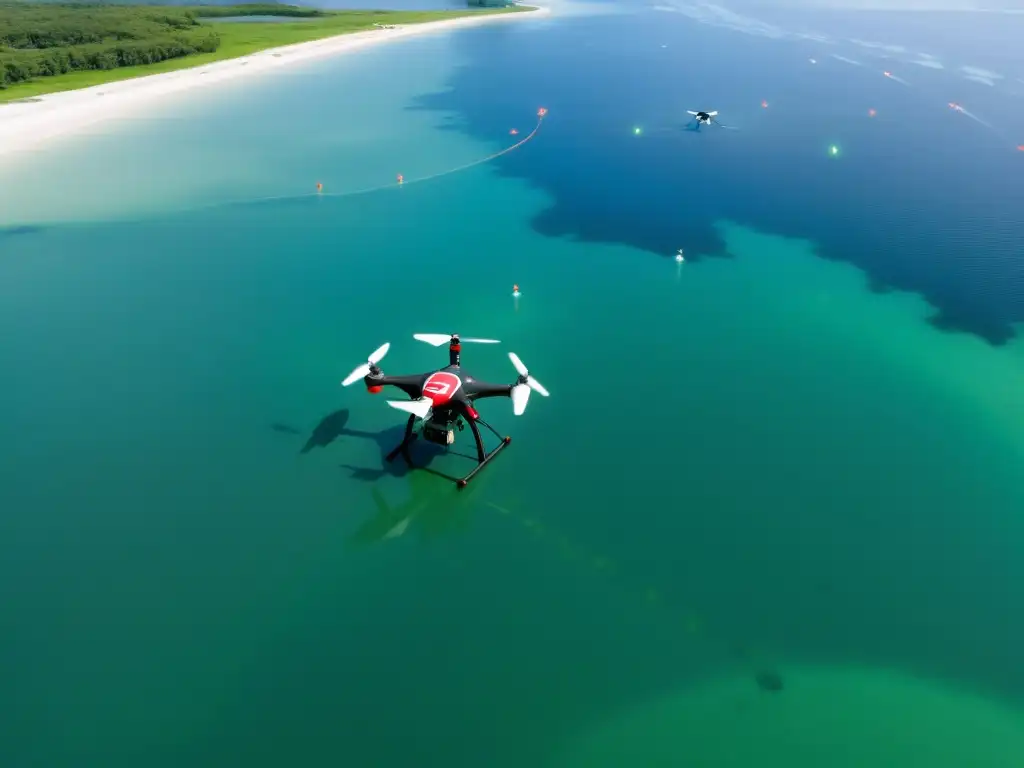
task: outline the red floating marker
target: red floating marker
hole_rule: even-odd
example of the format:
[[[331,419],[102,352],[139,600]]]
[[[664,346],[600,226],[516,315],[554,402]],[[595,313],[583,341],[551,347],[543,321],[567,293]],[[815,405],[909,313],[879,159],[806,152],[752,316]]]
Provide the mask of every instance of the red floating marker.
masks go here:
[[[399,185],[403,184],[404,180],[404,178],[402,174],[398,174],[396,178]]]
[[[1018,145],[1017,148],[1019,151],[1024,152],[1024,144],[1020,145]]]
[[[883,72],[884,76],[891,78],[892,76],[890,72],[889,71],[885,71]]]
[[[545,117],[548,111],[546,108],[540,107],[542,108],[539,108],[537,113],[538,117]]]
[[[514,128],[509,131],[510,135],[517,135],[518,133],[517,129],[514,129]]]
[[[762,100],[761,104],[762,108],[768,108],[768,103],[766,100]]]
[[[869,108],[868,113],[869,117],[873,117],[876,116],[877,112],[874,108]]]

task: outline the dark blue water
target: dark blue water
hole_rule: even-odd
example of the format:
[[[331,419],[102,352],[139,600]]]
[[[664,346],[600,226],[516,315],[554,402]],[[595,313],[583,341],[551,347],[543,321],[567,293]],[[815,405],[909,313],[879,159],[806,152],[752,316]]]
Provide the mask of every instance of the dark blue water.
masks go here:
[[[815,239],[824,258],[851,262],[865,271],[876,290],[899,289],[920,293],[935,307],[934,324],[945,329],[969,332],[998,345],[1014,336],[1012,323],[1024,321],[1024,159],[1013,144],[1024,143],[1024,102],[1013,103],[1005,92],[951,77],[949,73],[902,65],[909,88],[880,76],[881,65],[859,68],[828,58],[830,48],[736,33],[653,11],[634,15],[590,18],[540,32],[528,52],[516,55],[500,29],[460,41],[473,63],[453,79],[451,91],[425,99],[425,108],[452,108],[464,114],[469,131],[480,136],[493,130],[493,116],[512,100],[532,99],[552,109],[551,132],[565,140],[537,148],[541,160],[509,170],[551,193],[555,201],[533,224],[546,235],[628,244],[664,258],[683,243],[700,255],[721,255],[722,247],[709,222],[723,216],[764,230]],[[736,131],[683,132],[684,109],[718,109]],[[993,131],[947,108],[950,100],[962,101],[974,114],[999,116]],[[838,144],[841,156],[831,159],[826,149]]]

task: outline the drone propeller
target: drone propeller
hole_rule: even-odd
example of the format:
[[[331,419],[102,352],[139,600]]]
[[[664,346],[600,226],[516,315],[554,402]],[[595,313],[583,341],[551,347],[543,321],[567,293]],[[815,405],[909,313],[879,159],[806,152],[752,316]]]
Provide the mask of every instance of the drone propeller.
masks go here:
[[[441,346],[453,340],[458,335],[452,334],[414,334],[414,338],[437,347]],[[487,343],[492,344],[501,343],[497,340],[477,338],[470,338],[458,337],[461,342],[476,343]]]
[[[522,384],[515,384],[511,390],[511,396],[514,415],[522,415],[529,400],[530,390],[529,386]]]
[[[433,402],[428,398],[424,397],[416,400],[402,401],[395,401],[391,400],[387,401],[388,405],[396,409],[404,411],[414,415],[419,418],[425,420],[431,412]]]
[[[509,357],[519,376],[519,380],[513,387],[511,391],[511,397],[513,404],[514,415],[522,415],[528,402],[531,389],[545,397],[549,396],[549,392],[540,383],[530,376],[528,370],[519,358],[514,352],[510,352]]]
[[[390,344],[385,343],[370,355],[367,362],[359,366],[355,369],[341,382],[342,386],[348,386],[360,379],[364,378],[370,374],[372,369],[383,359],[389,350]]]

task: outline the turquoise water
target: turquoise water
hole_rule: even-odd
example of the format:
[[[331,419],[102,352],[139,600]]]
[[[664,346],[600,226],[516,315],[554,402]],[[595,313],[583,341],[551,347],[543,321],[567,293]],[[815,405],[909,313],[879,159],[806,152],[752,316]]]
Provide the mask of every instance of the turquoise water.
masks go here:
[[[1007,765],[1023,759],[1020,611],[1024,436],[1024,349],[939,331],[927,322],[932,310],[915,294],[871,292],[861,270],[817,257],[813,242],[756,231],[720,215],[710,222],[731,258],[706,259],[694,248],[682,266],[631,247],[540,234],[532,225],[554,199],[517,173],[577,150],[565,116],[540,96],[509,92],[492,114],[492,138],[468,137],[461,113],[413,108],[475,62],[441,35],[254,78],[163,105],[147,119],[68,142],[3,172],[3,225],[20,225],[0,237],[0,370],[4,370],[0,646],[0,755],[7,766],[338,765],[385,766],[659,765],[666,755],[750,766],[723,741],[756,739],[764,765],[815,766],[849,739],[869,739],[879,764],[987,765],[995,731]],[[486,380],[513,380],[506,352],[515,350],[549,391],[517,419],[506,401],[487,401],[480,410],[513,444],[463,492],[429,474],[385,470],[380,456],[397,441],[402,420],[379,399],[337,383],[384,340],[393,343],[384,370],[411,373],[443,364],[444,353],[412,340],[415,331],[499,337],[503,347],[464,347],[465,367]],[[536,140],[501,160],[420,184],[353,197],[302,197],[320,181],[331,194],[442,172],[498,151],[546,105],[553,109]],[[498,56],[569,22],[459,32],[456,42],[487,33]],[[898,731],[863,728],[864,714],[881,695],[906,696]],[[794,738],[795,722],[828,703],[845,716],[816,730],[825,746]],[[952,718],[983,723],[952,750],[928,746]],[[758,691],[754,676],[770,670],[787,682],[777,694]],[[706,730],[678,731],[695,707],[710,718]],[[665,743],[666,732],[704,740],[702,751]],[[324,419],[330,444],[302,449]],[[218,201],[292,195],[296,198],[218,207]]]

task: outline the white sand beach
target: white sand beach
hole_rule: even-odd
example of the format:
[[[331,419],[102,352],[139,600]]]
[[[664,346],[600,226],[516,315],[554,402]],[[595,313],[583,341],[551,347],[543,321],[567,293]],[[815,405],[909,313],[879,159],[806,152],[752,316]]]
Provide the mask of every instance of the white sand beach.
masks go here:
[[[532,19],[551,13],[546,6],[529,12],[479,15],[340,35],[309,42],[269,49],[246,56],[175,71],[136,78],[70,91],[47,94],[30,100],[0,104],[0,160],[18,153],[39,149],[40,145],[57,137],[70,135],[101,122],[139,114],[156,101],[168,96],[244,76],[248,76],[315,58],[340,55],[374,45],[416,36],[483,24]]]

